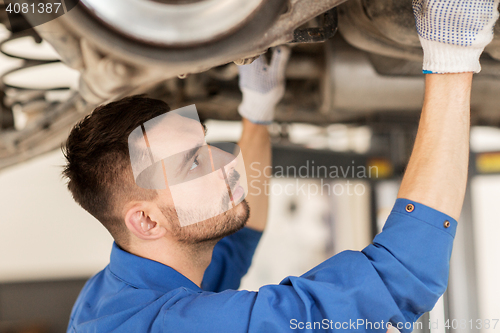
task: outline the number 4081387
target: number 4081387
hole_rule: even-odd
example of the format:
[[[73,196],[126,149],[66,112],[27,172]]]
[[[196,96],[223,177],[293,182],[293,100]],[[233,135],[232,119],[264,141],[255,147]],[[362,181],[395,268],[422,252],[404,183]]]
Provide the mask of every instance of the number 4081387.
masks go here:
[[[46,14],[57,13],[60,9],[62,3],[40,3],[36,4],[32,3],[31,4],[25,3],[9,3],[5,10],[10,14],[14,13],[18,14],[19,13],[23,13],[25,14],[30,13],[37,14],[35,13],[43,14],[48,13]]]

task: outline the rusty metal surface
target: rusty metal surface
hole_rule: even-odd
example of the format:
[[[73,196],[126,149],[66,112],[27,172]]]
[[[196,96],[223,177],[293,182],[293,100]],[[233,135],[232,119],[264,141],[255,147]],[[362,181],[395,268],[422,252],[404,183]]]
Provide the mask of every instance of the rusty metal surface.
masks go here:
[[[270,27],[253,39],[243,40],[232,48],[230,42],[225,46],[231,51],[207,53],[204,59],[196,58],[211,48],[201,48],[193,54],[193,58],[168,55],[168,49],[156,49],[150,54],[151,47],[128,44],[101,30],[92,30],[96,23],[86,20],[85,14],[77,10],[38,27],[37,32],[57,50],[63,62],[81,73],[79,92],[65,103],[51,109],[44,118],[22,131],[10,130],[7,111],[5,125],[0,134],[0,169],[59,147],[73,124],[98,104],[131,94],[144,93],[165,100],[173,109],[195,103],[202,119],[240,120],[237,110],[241,97],[237,84],[237,66],[232,62],[247,63],[270,47],[287,43],[293,40],[295,31],[312,26],[305,23],[338,5],[340,34],[325,43],[295,44],[286,73],[287,85],[286,95],[276,110],[276,122],[281,123],[303,122],[322,126],[334,123],[353,123],[373,125],[375,120],[392,118],[395,114],[418,114],[422,97],[423,85],[421,70],[422,53],[414,27],[408,1],[329,0],[325,1],[303,0],[290,0],[286,11],[279,12]],[[475,79],[472,97],[472,123],[500,126],[500,80],[500,62],[495,60],[500,58],[500,27],[497,23],[494,31],[498,34],[487,50],[491,56],[482,59],[483,70]],[[4,96],[8,109],[17,101],[41,98],[40,92],[26,93]]]
[[[293,38],[293,32],[301,25],[346,0],[329,0],[320,2],[307,0],[292,0],[288,5],[288,10],[277,18],[269,29],[253,40],[239,39],[227,42],[222,49],[203,51],[203,46],[182,57],[176,56],[177,49],[152,49],[145,46],[139,47],[122,42],[109,32],[105,33],[101,30],[95,32],[96,23],[89,18],[81,8],[76,8],[66,15],[37,28],[38,33],[53,45],[70,67],[80,70],[82,74],[81,89],[82,96],[91,103],[99,103],[116,98],[140,87],[148,88],[166,79],[189,73],[198,73],[235,60],[250,58],[261,53],[270,47],[290,42]],[[277,3],[273,6],[279,6],[279,0],[271,0]]]
[[[339,19],[339,31],[346,40],[355,47],[368,52],[388,57],[397,58],[421,62],[423,56],[419,41],[412,10],[411,1],[393,0],[374,1],[366,0],[351,0],[338,7]],[[495,26],[495,36],[493,41],[486,47],[485,52],[495,59],[500,60],[500,20]]]
[[[402,44],[386,36],[378,28],[376,23],[384,22],[379,18],[374,22],[367,15],[364,8],[364,2],[360,0],[351,0],[338,7],[339,19],[339,31],[348,43],[360,49],[373,53],[396,58],[401,58],[418,61],[422,61],[422,51],[420,46],[410,46]],[[417,35],[415,29],[409,33]]]
[[[299,28],[294,30],[294,39],[289,43],[312,43],[323,42],[333,37],[337,31],[338,23],[338,16],[336,8],[333,8],[324,13],[319,21],[320,21],[320,26],[316,27],[311,27]]]

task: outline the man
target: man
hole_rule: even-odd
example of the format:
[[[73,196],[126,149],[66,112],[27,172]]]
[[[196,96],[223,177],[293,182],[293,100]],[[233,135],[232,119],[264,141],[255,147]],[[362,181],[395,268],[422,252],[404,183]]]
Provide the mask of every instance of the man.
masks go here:
[[[498,16],[498,1],[423,1],[414,1],[414,12],[424,52],[424,71],[427,75],[424,104],[415,145],[394,207],[381,233],[362,251],[345,251],[331,258],[299,277],[288,277],[278,285],[263,286],[258,292],[236,291],[240,279],[246,271],[266,221],[267,201],[266,197],[247,195],[247,201],[253,212],[244,228],[233,234],[244,225],[249,213],[244,202],[224,214],[182,227],[171,212],[172,200],[167,190],[144,190],[134,183],[125,139],[138,125],[167,111],[166,105],[158,101],[133,97],[101,107],[75,127],[68,140],[66,152],[69,187],[76,200],[106,226],[115,239],[109,266],[88,281],[73,309],[67,332],[289,332],[296,329],[310,331],[386,331],[389,322],[403,332],[410,332],[414,322],[425,312],[431,310],[446,288],[453,240],[463,201],[467,178],[471,75],[480,70],[479,56],[492,37],[492,27]],[[282,49],[268,67],[260,57],[253,66],[241,68],[240,84],[244,98],[239,110],[243,117],[244,130],[239,143],[247,164],[257,161],[262,168],[270,163],[269,139],[266,128],[260,124],[272,119],[272,112],[283,91],[281,83],[285,57]],[[192,168],[199,165],[193,160]]]

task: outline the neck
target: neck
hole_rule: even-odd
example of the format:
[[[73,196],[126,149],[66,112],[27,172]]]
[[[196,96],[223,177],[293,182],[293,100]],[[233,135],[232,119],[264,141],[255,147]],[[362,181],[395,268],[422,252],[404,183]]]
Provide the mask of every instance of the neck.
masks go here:
[[[213,241],[194,244],[177,243],[173,244],[163,239],[152,242],[148,242],[133,246],[128,251],[133,254],[155,261],[159,262],[174,269],[190,280],[201,288],[201,284],[205,271],[210,263],[212,258],[213,249],[217,241]]]

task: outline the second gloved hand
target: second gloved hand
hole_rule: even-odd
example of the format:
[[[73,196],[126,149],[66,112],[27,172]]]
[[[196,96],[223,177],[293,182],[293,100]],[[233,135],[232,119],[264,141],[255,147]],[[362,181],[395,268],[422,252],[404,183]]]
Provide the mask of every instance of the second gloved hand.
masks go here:
[[[254,123],[263,124],[267,124],[271,123],[274,117],[274,111],[276,106],[283,97],[285,90],[285,69],[290,53],[289,47],[285,46],[279,46],[274,48],[270,63],[268,64],[264,55],[262,55],[251,64],[239,66],[239,84],[243,97],[242,101],[238,108],[239,114]]]

